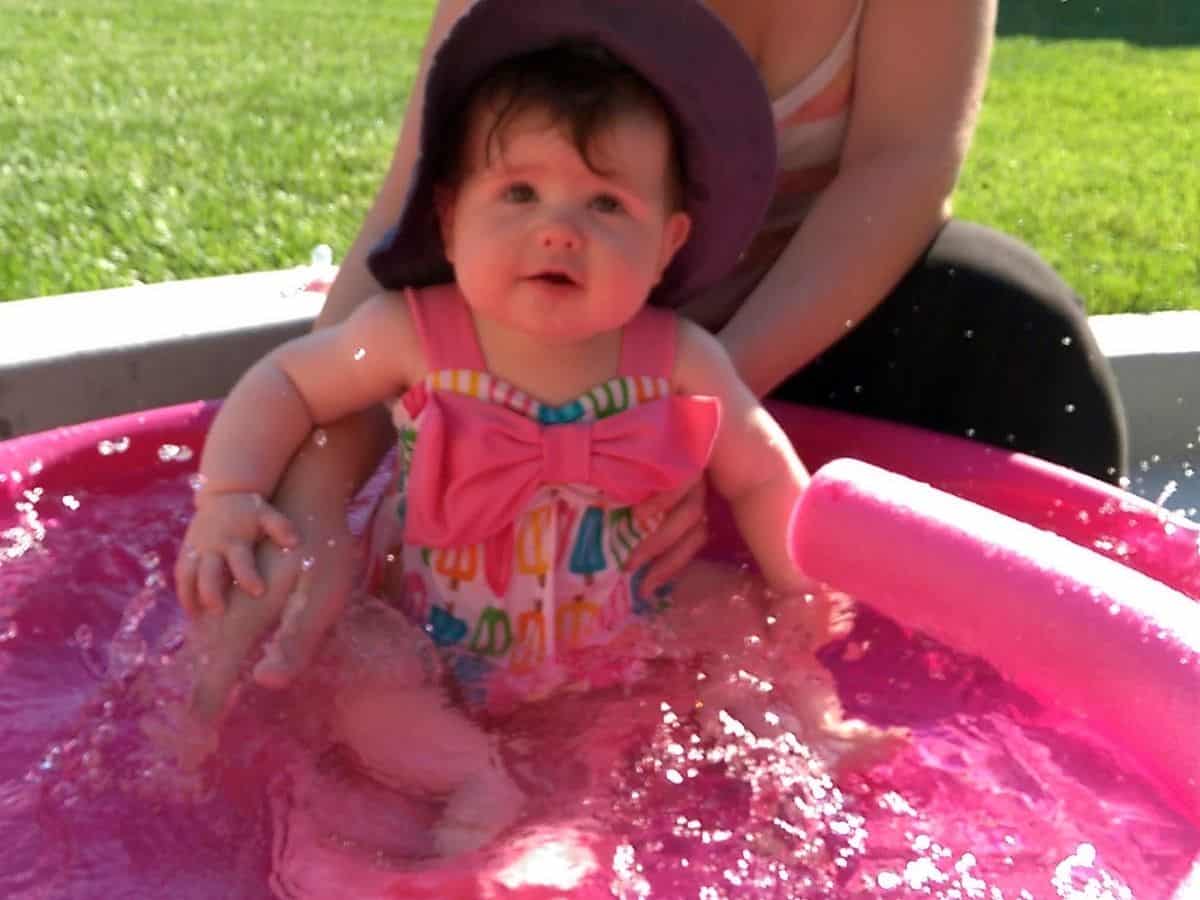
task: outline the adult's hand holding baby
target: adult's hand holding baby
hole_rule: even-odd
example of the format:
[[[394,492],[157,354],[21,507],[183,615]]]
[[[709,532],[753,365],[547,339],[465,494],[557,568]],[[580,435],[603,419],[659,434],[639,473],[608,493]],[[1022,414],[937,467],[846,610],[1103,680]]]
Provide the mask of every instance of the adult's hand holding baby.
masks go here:
[[[696,481],[648,499],[634,508],[635,518],[648,533],[632,552],[626,563],[626,568],[631,571],[646,566],[641,583],[642,590],[649,594],[678,576],[703,547],[708,537],[706,512],[707,484],[702,474]]]

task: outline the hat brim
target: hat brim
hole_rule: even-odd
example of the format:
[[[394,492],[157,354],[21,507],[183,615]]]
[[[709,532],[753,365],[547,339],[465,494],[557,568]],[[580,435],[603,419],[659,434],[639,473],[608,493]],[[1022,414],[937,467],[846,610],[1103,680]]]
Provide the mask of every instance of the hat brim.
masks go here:
[[[687,175],[684,204],[692,219],[691,233],[650,298],[659,305],[674,306],[728,274],[760,226],[776,184],[776,151],[774,123],[769,99],[753,62],[727,27],[697,0],[480,0],[458,20],[433,58],[427,75],[420,152],[400,218],[368,256],[368,268],[383,287],[390,289],[443,282],[452,279],[436,222],[433,175],[438,154],[447,152],[443,138],[477,80],[505,59],[568,41],[592,41],[604,47],[656,88],[674,119],[684,155]]]

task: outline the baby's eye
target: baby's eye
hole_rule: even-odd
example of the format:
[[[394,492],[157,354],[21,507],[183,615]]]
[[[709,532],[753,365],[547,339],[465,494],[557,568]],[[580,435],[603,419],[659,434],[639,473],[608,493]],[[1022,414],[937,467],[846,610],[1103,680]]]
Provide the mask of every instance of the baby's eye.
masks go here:
[[[621,201],[616,197],[610,194],[600,194],[591,199],[590,206],[597,211],[603,213],[615,213],[621,211],[623,208]]]
[[[532,186],[527,183],[522,182],[518,182],[507,186],[504,191],[502,197],[507,202],[520,204],[532,202],[536,198],[536,194]]]

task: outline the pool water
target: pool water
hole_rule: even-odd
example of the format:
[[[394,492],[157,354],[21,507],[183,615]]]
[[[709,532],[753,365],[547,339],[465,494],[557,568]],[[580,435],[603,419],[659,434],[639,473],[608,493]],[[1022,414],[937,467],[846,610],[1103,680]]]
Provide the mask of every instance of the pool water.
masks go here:
[[[16,509],[0,511],[0,842],[0,896],[12,898],[262,898],[274,896],[525,897],[720,898],[725,897],[1168,898],[1200,848],[1200,832],[1162,803],[1113,751],[1092,740],[1078,724],[1040,707],[985,666],[862,610],[852,633],[823,651],[848,711],[876,723],[911,728],[915,740],[886,764],[836,785],[805,746],[789,735],[760,740],[728,715],[715,730],[695,718],[695,667],[665,663],[632,690],[560,697],[518,712],[500,731],[509,766],[532,796],[528,816],[498,846],[450,866],[427,860],[428,804],[361,782],[341,760],[309,752],[290,713],[298,699],[249,689],[225,732],[219,761],[192,775],[179,771],[162,741],[146,735],[170,721],[188,682],[180,651],[183,631],[168,575],[189,507],[187,453],[165,461],[163,467],[106,480],[103,491],[31,490]],[[487,885],[475,883],[472,868],[490,873]]]

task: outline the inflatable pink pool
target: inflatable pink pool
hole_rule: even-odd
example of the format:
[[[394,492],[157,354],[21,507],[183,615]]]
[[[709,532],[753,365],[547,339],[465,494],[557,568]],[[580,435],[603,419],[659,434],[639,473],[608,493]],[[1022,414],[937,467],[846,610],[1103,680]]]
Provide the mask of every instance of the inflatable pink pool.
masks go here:
[[[534,798],[525,820],[484,852],[450,861],[430,860],[423,832],[430,813],[420,799],[385,796],[339,772],[335,761],[305,759],[288,714],[297,700],[248,689],[225,732],[219,760],[197,774],[179,772],[154,735],[169,724],[188,681],[178,656],[183,631],[168,576],[187,512],[188,483],[213,407],[193,404],[62,429],[0,444],[0,835],[5,851],[0,894],[7,897],[875,897],[1186,897],[1200,891],[1191,863],[1200,849],[1200,530],[1150,504],[1035,460],[913,430],[795,406],[775,408],[812,470],[822,468],[792,523],[793,548],[810,574],[860,599],[855,630],[822,651],[849,712],[873,722],[910,728],[912,745],[868,773],[834,784],[792,737],[758,738],[730,718],[722,735],[699,728],[691,700],[696,670],[669,666],[629,691],[560,698],[506,722],[502,738]],[[718,523],[713,553],[738,555],[728,524]]]

